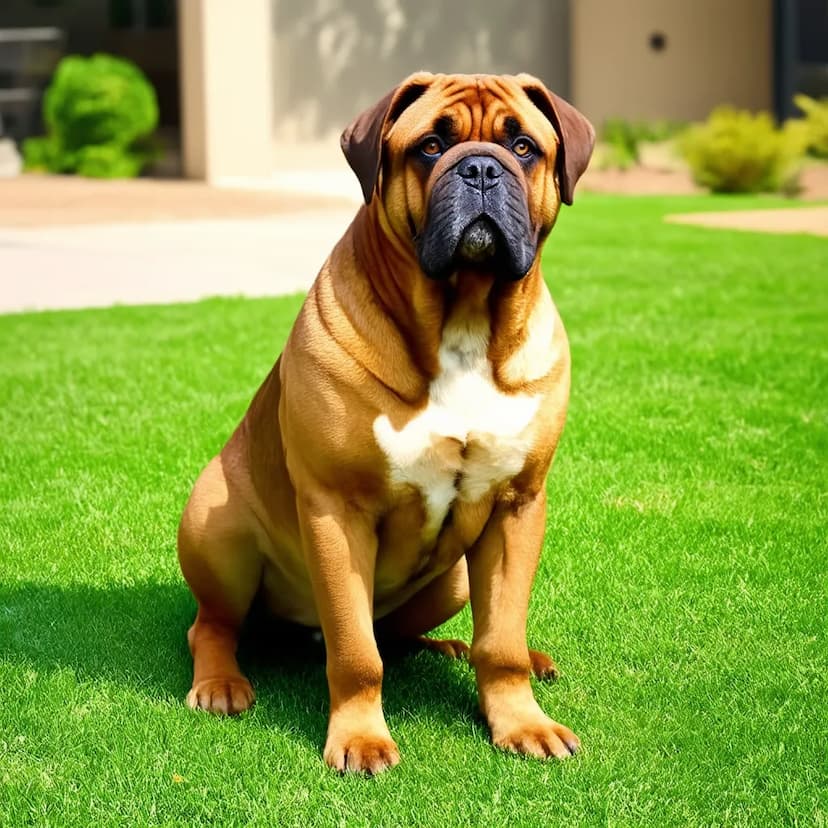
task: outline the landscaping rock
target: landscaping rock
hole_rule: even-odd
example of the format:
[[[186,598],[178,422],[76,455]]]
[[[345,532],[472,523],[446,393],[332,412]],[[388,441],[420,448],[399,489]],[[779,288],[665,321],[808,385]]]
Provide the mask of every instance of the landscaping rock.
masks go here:
[[[5,178],[12,178],[18,176],[22,170],[22,159],[18,151],[14,142],[10,139],[6,139],[0,138],[0,179]]]

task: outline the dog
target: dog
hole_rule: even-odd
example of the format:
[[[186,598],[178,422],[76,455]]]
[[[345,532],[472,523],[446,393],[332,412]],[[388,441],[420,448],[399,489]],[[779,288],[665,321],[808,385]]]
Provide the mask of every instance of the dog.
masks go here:
[[[526,645],[527,610],[545,527],[547,474],[563,427],[569,394],[570,362],[567,336],[541,274],[540,252],[563,203],[568,204],[591,155],[595,132],[585,117],[534,77],[416,73],[355,119],[342,135],[341,147],[361,186],[365,202],[312,285],[283,351],[226,445],[201,473],[185,508],[178,533],[179,562],[199,607],[188,637],[195,668],[188,706],[226,714],[242,712],[254,702],[254,691],[235,660],[239,631],[255,599],[279,618],[320,629],[324,638],[331,707],[323,759],[334,769],[375,774],[399,763],[399,753],[384,719],[381,702],[383,665],[376,641],[396,638],[469,659],[475,671],[480,707],[496,747],[543,758],[571,756],[580,745],[577,736],[541,711],[530,685],[530,674],[554,675],[554,661]],[[473,643],[424,638],[471,601]]]

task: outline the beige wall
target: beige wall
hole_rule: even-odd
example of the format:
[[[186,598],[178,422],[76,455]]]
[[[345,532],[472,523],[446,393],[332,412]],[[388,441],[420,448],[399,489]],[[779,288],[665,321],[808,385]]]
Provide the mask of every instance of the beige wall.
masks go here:
[[[213,180],[237,176],[266,176],[279,167],[315,166],[329,156],[340,165],[337,136],[350,120],[411,71],[532,72],[581,108],[598,126],[608,117],[698,119],[722,102],[752,109],[770,109],[772,90],[772,35],[771,0],[494,0],[484,3],[462,3],[450,0],[244,0],[244,15],[228,0],[179,0],[184,155],[186,175]],[[654,31],[666,35],[666,50],[654,52],[647,41]]]
[[[572,89],[574,102],[598,125],[610,117],[688,120],[704,118],[715,105],[726,103],[754,110],[772,107],[772,29],[771,0],[572,0]],[[647,42],[654,31],[666,35],[666,49],[656,53]]]
[[[240,13],[239,6],[227,0],[179,0],[179,35],[181,82],[183,147],[185,174],[189,177],[217,181],[227,177],[268,175],[272,170],[273,147],[272,143],[271,20],[271,0],[243,0],[244,10]]]
[[[402,79],[413,71],[514,73],[524,71],[540,76],[551,88],[567,97],[569,90],[569,0],[489,0],[480,3],[451,0],[273,0],[274,135],[278,145],[319,140],[338,148],[338,134],[361,110],[372,104]]]

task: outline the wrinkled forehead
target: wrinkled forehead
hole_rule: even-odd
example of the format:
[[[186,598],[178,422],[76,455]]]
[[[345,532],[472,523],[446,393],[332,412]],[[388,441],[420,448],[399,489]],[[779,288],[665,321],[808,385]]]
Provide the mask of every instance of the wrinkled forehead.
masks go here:
[[[533,138],[542,151],[549,151],[558,140],[550,122],[530,100],[521,86],[509,76],[477,75],[437,75],[423,94],[403,112],[388,134],[388,139],[405,143],[415,142],[429,134],[436,134],[450,144],[465,141],[501,141],[524,134]]]

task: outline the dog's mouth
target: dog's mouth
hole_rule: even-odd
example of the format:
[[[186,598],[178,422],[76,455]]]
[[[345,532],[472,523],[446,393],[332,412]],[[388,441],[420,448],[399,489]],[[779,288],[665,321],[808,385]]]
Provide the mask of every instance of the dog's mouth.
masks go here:
[[[482,216],[470,224],[465,230],[460,238],[455,257],[459,263],[465,263],[479,265],[484,265],[495,260],[499,246],[503,243],[499,238],[499,232],[491,221],[486,216]]]
[[[443,275],[467,269],[475,272],[505,275],[513,273],[515,269],[512,259],[512,250],[499,224],[487,214],[482,214],[470,222],[460,234],[443,270]]]
[[[536,254],[538,241],[530,219],[525,195],[517,180],[500,184],[483,191],[470,187],[459,176],[445,175],[435,184],[430,201],[427,219],[421,235],[413,237],[422,270],[427,277],[436,280],[445,280],[458,270],[467,269],[482,273],[488,273],[499,279],[513,281],[521,279],[529,272]]]

